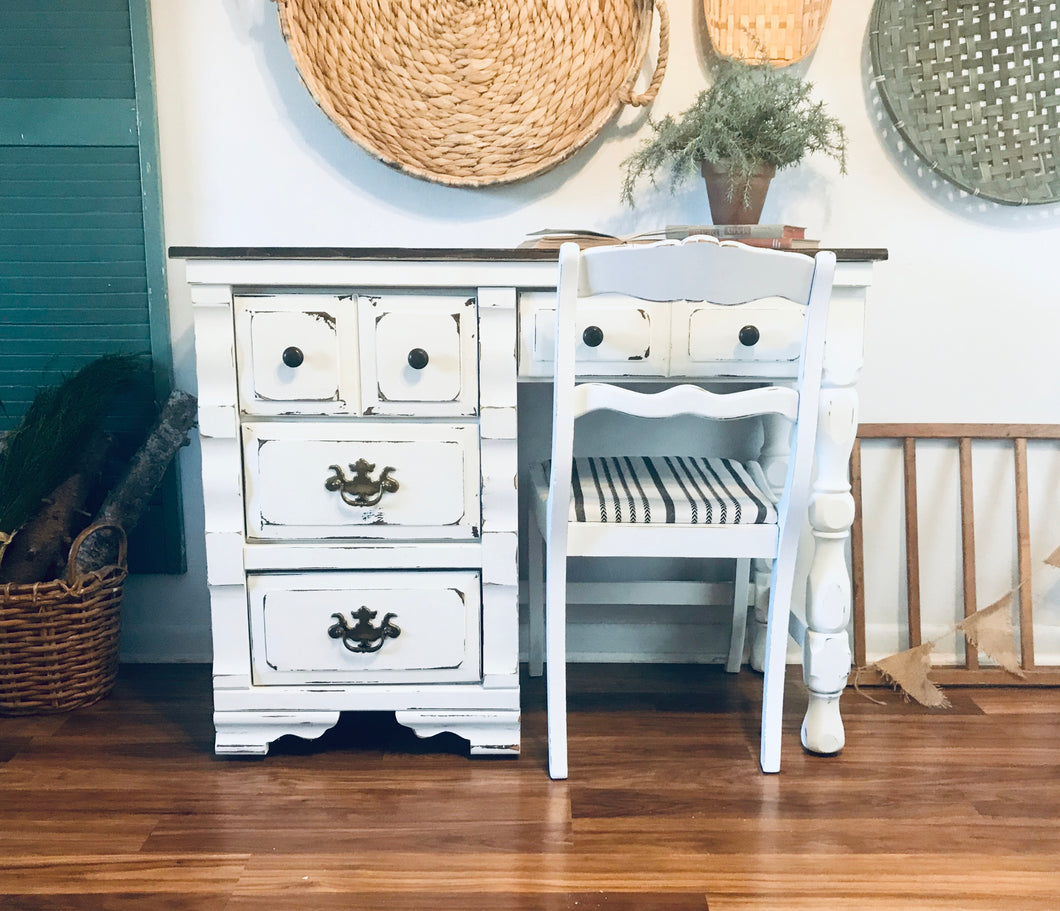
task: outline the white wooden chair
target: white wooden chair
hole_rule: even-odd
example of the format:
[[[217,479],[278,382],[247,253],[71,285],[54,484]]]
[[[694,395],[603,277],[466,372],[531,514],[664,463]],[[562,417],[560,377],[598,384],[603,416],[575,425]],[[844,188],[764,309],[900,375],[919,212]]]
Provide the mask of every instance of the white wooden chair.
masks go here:
[[[783,688],[791,599],[798,542],[809,500],[827,313],[835,266],[835,254],[820,251],[816,257],[694,237],[686,241],[580,250],[574,243],[560,249],[551,461],[533,470],[530,558],[530,652],[540,654],[539,636],[545,636],[549,769],[552,779],[567,778],[566,659],[567,556],[737,558],[735,626],[740,630],[730,649],[729,669],[739,668],[750,559],[773,560],[766,636],[760,762],[764,772],[779,772]],[[703,301],[732,307],[779,296],[806,307],[797,381],[719,394],[692,384],[670,385],[660,392],[644,393],[608,383],[575,381],[576,311],[580,303],[603,293],[649,301]],[[599,409],[654,419],[693,414],[713,421],[777,414],[793,422],[786,480],[778,498],[772,494],[758,463],[715,458],[704,452],[682,452],[673,457],[574,457],[574,420]]]

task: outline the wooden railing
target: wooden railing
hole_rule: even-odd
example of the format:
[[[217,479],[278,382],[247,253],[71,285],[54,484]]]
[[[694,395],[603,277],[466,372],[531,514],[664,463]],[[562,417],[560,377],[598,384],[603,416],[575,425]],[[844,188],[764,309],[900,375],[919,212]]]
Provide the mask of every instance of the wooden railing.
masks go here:
[[[890,424],[861,424],[851,455],[851,483],[855,506],[855,519],[851,531],[854,661],[857,668],[865,668],[867,661],[865,587],[864,523],[873,519],[863,514],[861,441],[892,440],[902,446],[904,486],[904,531],[907,561],[906,577],[908,648],[923,643],[920,591],[921,576],[917,500],[917,442],[923,440],[953,440],[958,447],[964,617],[972,616],[980,607],[976,584],[976,557],[972,459],[973,446],[980,441],[1011,441],[1014,461],[1020,664],[1026,676],[1021,679],[993,666],[981,666],[976,648],[967,647],[963,665],[933,667],[931,679],[940,684],[1060,685],[1060,667],[1038,666],[1035,660],[1031,546],[1027,452],[1028,441],[1060,441],[1060,424]],[[869,674],[861,674],[859,683],[869,682]],[[1060,542],[1046,542],[1050,551]]]

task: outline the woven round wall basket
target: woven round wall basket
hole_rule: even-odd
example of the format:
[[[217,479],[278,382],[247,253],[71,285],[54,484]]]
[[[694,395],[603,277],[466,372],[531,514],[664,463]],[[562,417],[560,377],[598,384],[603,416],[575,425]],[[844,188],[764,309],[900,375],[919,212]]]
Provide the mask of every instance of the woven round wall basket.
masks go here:
[[[720,56],[755,63],[766,61],[776,67],[791,65],[805,57],[817,46],[832,0],[702,0],[708,33],[715,50]]]
[[[121,603],[126,569],[126,544],[122,533],[118,564],[78,577],[31,584],[0,584],[0,715],[48,714],[66,711],[94,703],[111,692],[118,669]],[[80,534],[71,547],[69,563],[73,567],[82,542],[100,527],[120,527],[95,524]]]
[[[645,105],[655,97],[666,68],[669,24],[665,0],[432,0],[276,0],[283,34],[303,81],[321,108],[344,133],[376,157],[410,175],[450,185],[479,186],[512,182],[543,172],[569,157],[596,135],[624,104]],[[651,84],[640,94],[633,91],[648,49],[654,8],[659,13],[659,53]]]
[[[870,55],[880,97],[899,134],[932,171],[970,194],[1010,206],[1060,202],[1060,65],[1060,3],[1017,0],[876,0],[870,24]]]

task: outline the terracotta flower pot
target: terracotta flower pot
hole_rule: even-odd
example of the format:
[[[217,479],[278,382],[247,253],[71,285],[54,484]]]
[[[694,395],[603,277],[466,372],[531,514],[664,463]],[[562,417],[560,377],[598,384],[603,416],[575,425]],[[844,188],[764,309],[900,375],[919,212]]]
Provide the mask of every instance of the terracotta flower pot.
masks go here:
[[[757,224],[761,215],[769,185],[775,173],[775,167],[762,164],[752,177],[750,183],[749,204],[744,206],[744,196],[741,185],[737,185],[731,199],[729,197],[731,182],[730,172],[723,162],[713,162],[701,161],[701,171],[705,181],[712,220],[714,224]]]

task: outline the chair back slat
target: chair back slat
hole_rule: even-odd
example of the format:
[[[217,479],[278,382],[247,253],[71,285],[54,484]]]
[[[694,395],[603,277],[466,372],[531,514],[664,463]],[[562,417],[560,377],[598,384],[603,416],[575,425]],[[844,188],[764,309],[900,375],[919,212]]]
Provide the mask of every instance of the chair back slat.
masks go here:
[[[771,386],[721,394],[694,385],[686,384],[670,387],[661,392],[647,393],[607,383],[583,383],[574,388],[573,417],[577,418],[593,411],[609,410],[644,418],[663,418],[688,415],[717,420],[739,419],[761,414],[779,414],[791,420],[796,419],[799,397],[796,391],[787,387]]]
[[[581,297],[606,293],[623,294],[651,301],[702,301],[726,305],[739,304],[770,297],[784,297],[799,303],[807,303],[814,278],[814,258],[755,247],[735,242],[718,242],[714,238],[693,237],[682,241],[668,241],[632,248],[638,252],[632,257],[629,246],[600,247],[586,251],[582,257],[578,291]]]

